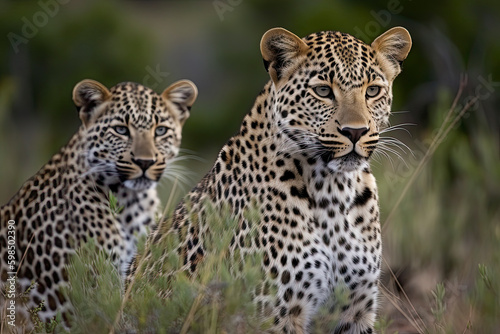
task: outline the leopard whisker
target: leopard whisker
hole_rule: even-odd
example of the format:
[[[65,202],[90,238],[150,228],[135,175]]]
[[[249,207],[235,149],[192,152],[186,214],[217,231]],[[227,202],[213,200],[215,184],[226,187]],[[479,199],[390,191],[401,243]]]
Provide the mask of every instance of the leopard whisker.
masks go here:
[[[373,161],[380,164],[382,163],[382,159],[387,159],[390,163],[392,168],[394,169],[394,162],[390,154],[389,154],[383,150],[375,150],[373,153],[372,157],[372,161]]]
[[[404,166],[408,166],[406,161],[403,157],[401,153],[397,150],[390,147],[391,146],[384,143],[379,143],[376,150],[377,151],[381,153],[385,153],[389,158],[389,160],[392,160],[389,154],[390,153],[394,155],[406,165]]]
[[[380,137],[379,140],[379,144],[384,144],[387,146],[391,146],[399,148],[403,153],[407,151],[414,157],[415,157],[413,150],[407,145],[400,140],[394,137]]]
[[[289,154],[299,154],[310,151],[311,145],[315,145],[317,142],[317,135],[313,133],[309,132],[305,130],[294,128],[293,130],[287,129],[282,129],[273,137],[268,138],[275,141],[275,137],[280,137],[278,149],[277,151],[282,153],[285,152]],[[300,147],[302,146],[308,146],[306,147]]]
[[[417,124],[411,123],[403,123],[387,127],[383,129],[381,129],[379,133],[382,134],[393,131],[401,130],[406,132],[407,133],[411,136],[411,134],[408,129],[405,128],[405,126],[414,126]]]
[[[81,174],[79,177],[82,178],[86,177],[86,176],[98,174],[102,173],[106,173],[110,175],[111,176],[118,176],[119,174],[116,169],[116,168],[115,164],[108,162],[101,162],[89,168],[86,172]]]
[[[182,190],[186,190],[192,183],[194,183],[198,175],[194,172],[184,166],[183,162],[194,161],[199,161],[203,162],[205,160],[200,157],[193,154],[182,154],[168,160],[164,171],[160,180],[160,185],[165,180],[169,182],[177,182],[181,186]],[[181,150],[184,152],[192,152],[187,150]]]

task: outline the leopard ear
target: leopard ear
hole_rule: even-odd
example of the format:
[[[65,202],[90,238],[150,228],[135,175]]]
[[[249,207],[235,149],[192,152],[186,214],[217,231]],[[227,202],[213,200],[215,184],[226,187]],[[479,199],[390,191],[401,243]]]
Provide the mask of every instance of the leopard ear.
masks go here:
[[[266,70],[277,87],[280,81],[290,75],[297,67],[309,48],[304,41],[294,34],[282,28],[274,28],[267,31],[263,36],[260,43],[260,48]]]
[[[162,94],[162,97],[167,100],[174,104],[178,108],[174,108],[174,113],[181,125],[183,125],[186,120],[189,116],[189,112],[191,108],[197,97],[198,91],[196,85],[192,82],[188,80],[180,80],[167,87]]]
[[[107,88],[99,82],[90,79],[86,79],[76,84],[73,90],[73,100],[79,113],[79,116],[84,126],[87,127],[98,117],[103,108],[98,108],[111,97],[111,94]]]
[[[393,80],[401,71],[401,65],[406,58],[412,46],[412,41],[409,33],[404,27],[394,27],[378,37],[372,42],[371,46],[377,53],[379,60],[384,68],[391,73]]]

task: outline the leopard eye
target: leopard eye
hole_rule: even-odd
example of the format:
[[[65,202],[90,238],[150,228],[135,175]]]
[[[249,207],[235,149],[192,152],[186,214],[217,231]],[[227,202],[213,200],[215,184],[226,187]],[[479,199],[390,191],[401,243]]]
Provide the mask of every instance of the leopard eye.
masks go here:
[[[128,128],[125,126],[114,126],[113,129],[117,134],[125,136],[129,136],[130,134]]]
[[[167,127],[163,126],[158,126],[155,130],[155,136],[163,136],[167,131]]]
[[[372,98],[378,95],[379,94],[381,89],[380,86],[369,86],[366,91],[366,97]]]
[[[333,92],[331,88],[331,87],[325,85],[323,86],[317,86],[313,88],[314,92],[319,96],[325,98],[331,96],[333,99]]]

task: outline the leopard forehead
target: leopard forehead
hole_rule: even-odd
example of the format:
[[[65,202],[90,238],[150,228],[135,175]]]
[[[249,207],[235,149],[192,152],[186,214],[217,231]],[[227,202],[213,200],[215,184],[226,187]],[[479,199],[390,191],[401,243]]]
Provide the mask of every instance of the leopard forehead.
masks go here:
[[[337,84],[341,88],[346,89],[359,87],[367,81],[372,81],[379,77],[385,79],[383,72],[378,68],[378,64],[375,56],[375,52],[371,47],[360,40],[348,34],[335,31],[323,31],[311,34],[303,38],[309,49],[306,56],[304,67],[313,71],[313,75],[318,74],[321,79]]]
[[[114,118],[120,118],[126,124],[133,124],[136,129],[150,129],[156,124],[166,122],[174,122],[173,118],[168,109],[167,104],[163,98],[157,93],[151,89],[138,83],[130,82],[124,82],[116,85],[110,89],[111,97],[108,108]]]

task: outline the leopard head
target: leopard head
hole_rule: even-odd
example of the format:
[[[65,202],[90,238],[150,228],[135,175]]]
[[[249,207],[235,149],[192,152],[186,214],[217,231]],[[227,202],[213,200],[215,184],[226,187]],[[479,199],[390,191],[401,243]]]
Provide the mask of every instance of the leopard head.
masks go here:
[[[109,90],[99,82],[92,80],[83,80],[74,87],[73,100],[78,110],[82,123],[81,134],[85,163],[89,166],[89,174],[95,175],[98,181],[107,184],[122,183],[125,187],[136,190],[142,190],[150,188],[160,180],[170,159],[177,155],[181,140],[181,130],[189,115],[189,111],[197,96],[197,87],[190,81],[184,80],[174,83],[159,94],[140,84],[127,82],[118,84]]]
[[[265,33],[261,41],[261,50],[265,67],[271,78],[274,95],[274,120],[278,132],[285,136],[292,152],[299,152],[306,155],[311,159],[322,161],[333,171],[347,171],[365,167],[378,142],[380,129],[387,125],[391,109],[393,80],[401,71],[401,65],[411,49],[411,37],[405,28],[396,27],[379,36],[369,45],[345,33],[325,31],[312,34],[302,39],[282,28],[272,29]]]

